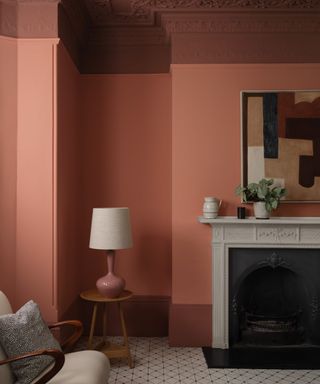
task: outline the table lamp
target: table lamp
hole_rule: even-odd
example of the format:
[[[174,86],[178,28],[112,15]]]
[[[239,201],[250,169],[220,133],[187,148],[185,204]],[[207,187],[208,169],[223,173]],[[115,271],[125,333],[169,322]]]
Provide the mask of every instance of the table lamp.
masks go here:
[[[115,250],[128,248],[132,247],[132,241],[129,208],[93,208],[91,228],[90,241],[89,247],[92,249],[106,250],[108,271],[106,275],[98,279],[96,283],[96,286],[99,292],[103,295],[110,298],[114,298],[119,296],[125,287],[125,280],[114,273],[115,254]]]

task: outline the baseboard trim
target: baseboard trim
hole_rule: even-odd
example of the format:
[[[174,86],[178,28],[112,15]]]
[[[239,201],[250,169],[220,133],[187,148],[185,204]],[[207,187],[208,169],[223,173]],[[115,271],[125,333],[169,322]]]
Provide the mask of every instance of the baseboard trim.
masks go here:
[[[211,346],[212,334],[212,304],[171,304],[170,309],[169,338],[169,342],[170,346],[197,347]]]

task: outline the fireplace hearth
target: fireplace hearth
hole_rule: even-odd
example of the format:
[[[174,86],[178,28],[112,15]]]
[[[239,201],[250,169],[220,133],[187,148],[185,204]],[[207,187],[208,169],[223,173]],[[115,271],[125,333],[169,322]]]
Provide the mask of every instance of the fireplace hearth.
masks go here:
[[[271,347],[270,348],[264,347],[236,347],[228,349],[222,349],[206,347],[202,348],[208,368],[235,368],[258,369],[291,369],[289,370],[306,369],[311,370],[320,368],[319,357],[320,351],[319,347],[306,347],[285,347],[281,348]]]

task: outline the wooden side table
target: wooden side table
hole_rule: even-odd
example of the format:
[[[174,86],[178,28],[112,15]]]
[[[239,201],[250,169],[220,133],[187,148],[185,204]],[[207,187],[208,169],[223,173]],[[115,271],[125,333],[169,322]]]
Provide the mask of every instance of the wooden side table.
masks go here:
[[[100,294],[96,289],[81,292],[80,297],[85,300],[94,303],[88,343],[88,349],[98,349],[105,353],[110,358],[127,358],[129,367],[133,369],[133,363],[129,347],[128,339],[125,322],[123,311],[121,304],[124,301],[129,299],[133,295],[131,291],[126,290],[122,292],[120,296],[116,298],[108,298]],[[107,303],[117,303],[119,311],[122,331],[124,340],[123,345],[111,344],[107,339],[106,331],[107,329]],[[97,310],[99,304],[103,304],[103,340],[95,346],[93,346],[93,339],[96,321]]]

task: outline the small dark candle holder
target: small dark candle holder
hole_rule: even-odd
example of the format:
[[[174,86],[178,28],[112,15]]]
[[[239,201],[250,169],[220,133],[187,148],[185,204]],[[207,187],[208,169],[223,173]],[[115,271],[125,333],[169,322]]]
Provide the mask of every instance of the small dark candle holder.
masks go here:
[[[244,207],[237,207],[237,215],[238,219],[245,219],[246,215],[246,208]]]

